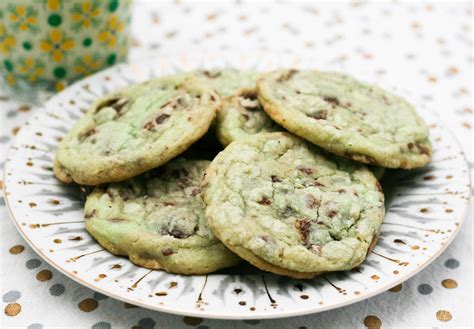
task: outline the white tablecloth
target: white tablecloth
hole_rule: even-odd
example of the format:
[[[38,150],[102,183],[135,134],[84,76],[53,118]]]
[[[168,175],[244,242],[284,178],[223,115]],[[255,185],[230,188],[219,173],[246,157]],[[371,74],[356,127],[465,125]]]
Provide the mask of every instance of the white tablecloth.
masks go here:
[[[437,112],[461,143],[473,173],[472,140],[473,113],[472,102],[472,3],[385,2],[381,3],[309,3],[263,2],[256,4],[242,2],[167,2],[135,0],[131,61],[147,56],[183,52],[189,54],[205,50],[246,51],[268,51],[315,56],[315,67],[362,73],[376,81],[393,83],[421,99],[425,106]],[[16,231],[5,208],[4,198],[0,195],[1,288],[3,312],[0,316],[2,328],[120,328],[265,328],[329,328],[469,327],[473,327],[473,248],[472,207],[459,235],[448,249],[426,269],[401,285],[375,297],[340,309],[312,315],[278,320],[222,321],[176,316],[133,307],[85,288],[60,274],[34,253]],[[0,168],[3,168],[7,150],[19,128],[35,113],[35,108],[13,100],[2,92],[0,99]],[[77,305],[84,300],[91,305],[85,313]]]

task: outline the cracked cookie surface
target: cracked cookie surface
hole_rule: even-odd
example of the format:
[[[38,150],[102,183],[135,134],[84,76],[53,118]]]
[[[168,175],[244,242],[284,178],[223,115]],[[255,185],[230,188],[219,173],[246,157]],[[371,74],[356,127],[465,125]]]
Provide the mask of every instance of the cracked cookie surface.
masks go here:
[[[168,272],[184,274],[201,274],[213,272],[219,269],[235,265],[240,262],[239,258],[225,247],[213,234],[207,225],[204,210],[204,205],[200,197],[201,191],[200,184],[204,173],[210,162],[205,160],[187,160],[182,158],[173,160],[164,166],[123,182],[98,186],[88,197],[85,205],[84,216],[87,230],[104,247],[115,254],[126,255],[136,264],[153,269],[163,269]]]
[[[316,71],[281,70],[262,75],[257,84],[258,97],[265,111],[279,124],[288,130],[335,154],[369,164],[392,168],[401,168],[408,169],[425,166],[430,160],[432,152],[429,137],[428,127],[418,115],[412,105],[403,99],[377,87],[360,82],[348,76],[335,73]]]
[[[183,75],[176,75],[162,78],[131,86],[109,94],[94,102],[86,114],[78,120],[58,146],[54,166],[55,175],[64,182],[75,182],[86,185],[93,185],[124,180],[161,165],[183,152],[192,144],[205,134],[212,122],[220,105],[220,97],[204,79]]]
[[[242,89],[234,95],[226,98],[222,102],[222,110],[217,114],[216,132],[218,139],[223,146],[226,146],[235,140],[261,132],[271,132],[284,130],[284,129],[274,122],[263,110],[257,98],[256,90],[254,88],[250,89]]]
[[[229,249],[259,268],[279,274],[299,278],[310,278],[319,273],[352,269],[362,263],[377,238],[384,215],[384,198],[380,185],[368,168],[364,165],[332,155],[289,133],[276,132],[258,134],[233,142],[213,160],[203,181],[203,199],[206,204],[208,224],[215,234]]]

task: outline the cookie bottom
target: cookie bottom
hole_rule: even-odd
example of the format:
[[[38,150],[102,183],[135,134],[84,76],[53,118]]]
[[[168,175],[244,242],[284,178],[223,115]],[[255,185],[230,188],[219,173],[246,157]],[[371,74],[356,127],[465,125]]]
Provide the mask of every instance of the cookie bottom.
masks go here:
[[[168,273],[186,275],[197,275],[208,274],[216,271],[222,269],[238,265],[242,260],[236,256],[228,259],[226,263],[219,266],[214,265],[200,266],[199,267],[193,266],[180,268],[178,265],[172,266],[163,266],[157,259],[145,257],[139,254],[131,254],[119,248],[115,245],[106,240],[91,234],[100,245],[108,251],[117,256],[126,256],[134,264],[141,267],[154,270],[162,270]],[[214,246],[217,248],[220,246]]]
[[[276,274],[286,276],[297,279],[312,279],[316,276],[326,272],[303,272],[286,269],[270,263],[257,256],[247,249],[242,247],[236,246],[231,246],[227,245],[228,249],[244,259],[254,266],[264,271],[267,271]],[[366,256],[367,257],[377,244],[380,235],[378,232],[374,237],[368,249]]]

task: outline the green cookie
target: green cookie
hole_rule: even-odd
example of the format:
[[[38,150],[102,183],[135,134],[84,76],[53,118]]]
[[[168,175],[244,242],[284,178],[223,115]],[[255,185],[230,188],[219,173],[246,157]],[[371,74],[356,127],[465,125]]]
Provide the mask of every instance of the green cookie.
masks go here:
[[[289,133],[275,132],[257,134],[250,137],[234,141],[215,158],[207,170],[203,185],[203,194],[209,226],[217,237],[232,251],[259,268],[279,274],[297,278],[310,278],[319,273],[352,269],[362,263],[376,242],[384,215],[384,197],[379,184],[372,173],[364,165],[332,155]]]
[[[204,79],[182,75],[166,77],[131,86],[108,95],[94,102],[89,110],[73,127],[59,145],[57,150],[54,168],[56,176],[63,181],[91,185],[119,181],[132,177],[163,164],[181,153],[205,134],[212,122],[220,105],[220,98]]]
[[[133,263],[152,269],[162,269],[168,272],[183,274],[205,274],[240,263],[240,259],[219,242],[207,226],[203,203],[200,197],[201,192],[200,185],[204,173],[210,162],[202,160],[187,160],[182,158],[172,161],[164,166],[123,182],[96,187],[92,194],[88,196],[85,206],[85,223],[88,231],[101,245],[114,254],[127,255]]]
[[[366,163],[385,167],[410,169],[426,165],[431,160],[431,147],[428,137],[428,128],[412,106],[403,99],[374,86],[362,83],[348,76],[332,73],[313,71],[282,70],[264,74],[257,84],[258,97],[265,110],[275,121],[288,130],[335,154]]]
[[[243,88],[255,88],[259,73],[251,71],[232,69],[213,69],[211,70],[205,70],[197,71],[197,75],[201,77],[206,78],[209,83],[222,97],[229,96],[234,94]]]
[[[221,111],[217,114],[216,132],[218,139],[223,146],[226,146],[235,140],[261,132],[268,132],[279,131],[284,130],[274,122],[263,110],[257,98],[256,89],[241,89],[237,94],[223,99]]]

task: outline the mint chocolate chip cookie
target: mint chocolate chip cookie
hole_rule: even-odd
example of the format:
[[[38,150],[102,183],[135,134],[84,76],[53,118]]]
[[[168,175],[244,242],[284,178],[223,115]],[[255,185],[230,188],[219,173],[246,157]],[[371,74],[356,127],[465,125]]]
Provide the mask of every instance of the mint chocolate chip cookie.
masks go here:
[[[253,88],[251,89],[242,89],[234,95],[226,98],[222,101],[222,110],[217,114],[216,132],[218,139],[223,146],[226,146],[235,140],[261,132],[270,132],[284,130],[273,121],[263,110],[257,98],[256,90]]]
[[[334,73],[314,71],[280,70],[263,75],[257,84],[258,97],[265,111],[279,124],[288,130],[335,154],[369,164],[392,168],[410,169],[426,165],[431,159],[431,147],[428,137],[429,133],[426,125],[409,103],[403,99],[377,87],[360,82],[348,76]]]
[[[212,122],[220,105],[220,98],[210,85],[203,79],[184,75],[166,77],[131,86],[108,95],[94,102],[88,112],[74,126],[58,146],[54,168],[57,177],[64,182],[75,182],[86,185],[93,185],[124,180],[161,165],[183,152],[192,144],[205,134]]]
[[[88,196],[85,206],[85,222],[87,230],[105,248],[115,254],[128,256],[135,264],[153,269],[162,269],[168,272],[183,274],[205,274],[240,263],[240,259],[219,242],[207,226],[203,203],[200,197],[201,192],[200,185],[203,174],[210,162],[203,160],[187,160],[181,158],[172,161],[164,166],[123,182],[99,186]]]
[[[332,155],[289,133],[276,132],[256,134],[250,137],[234,141],[215,158],[207,170],[203,183],[203,194],[209,226],[217,237],[231,250],[257,267],[274,273],[297,278],[310,278],[319,273],[352,269],[362,263],[371,247],[375,244],[384,215],[384,197],[379,184],[368,168],[364,165]]]
[[[234,95],[238,91],[243,88],[255,88],[256,82],[259,76],[259,73],[252,71],[232,69],[213,69],[211,70],[205,70],[197,71],[197,75],[206,79],[212,86],[222,97]]]

